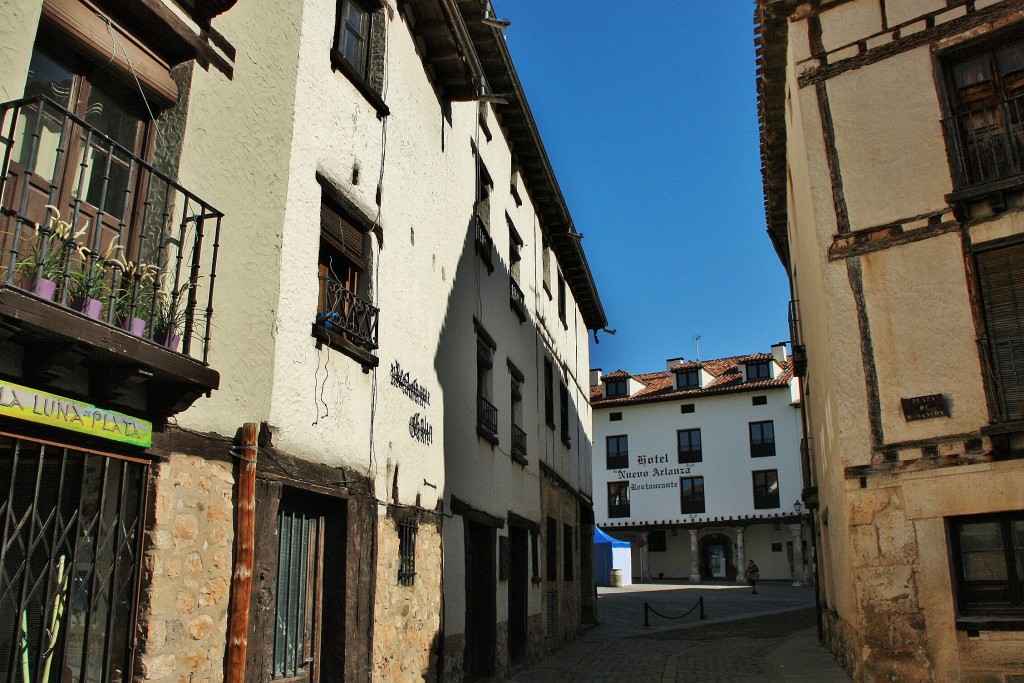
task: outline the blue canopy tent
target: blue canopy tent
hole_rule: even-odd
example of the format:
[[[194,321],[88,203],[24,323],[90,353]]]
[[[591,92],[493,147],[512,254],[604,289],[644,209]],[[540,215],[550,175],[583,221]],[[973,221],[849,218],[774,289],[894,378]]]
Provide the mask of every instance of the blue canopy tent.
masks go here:
[[[609,586],[611,569],[621,569],[623,574],[623,585],[631,584],[631,543],[611,537],[599,528],[595,526],[594,539],[594,576],[597,586]]]

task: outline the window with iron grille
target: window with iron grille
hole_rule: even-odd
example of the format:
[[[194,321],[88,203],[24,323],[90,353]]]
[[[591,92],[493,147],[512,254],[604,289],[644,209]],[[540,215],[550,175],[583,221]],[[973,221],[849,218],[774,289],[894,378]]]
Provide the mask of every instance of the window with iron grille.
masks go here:
[[[531,578],[536,581],[540,581],[540,562],[539,539],[539,529],[537,530],[531,529]]]
[[[665,552],[667,549],[667,543],[666,534],[664,529],[656,529],[649,532],[648,539],[648,543],[647,547],[649,552]]]
[[[550,283],[551,261],[550,257],[551,251],[546,239],[542,239],[541,262],[542,285],[550,301],[551,297],[551,287]]]
[[[133,671],[137,600],[149,464],[143,461],[84,451],[0,434],[0,520],[4,542],[0,551],[0,678],[9,681],[19,680],[23,662],[39,681],[53,633],[51,668],[57,680],[122,681]]]
[[[1006,513],[953,518],[949,520],[952,561],[956,583],[957,609],[963,615],[989,615],[1024,616],[1024,510]]]
[[[780,503],[779,488],[777,470],[770,470],[752,471],[754,509],[774,509],[780,507]]]
[[[416,541],[418,530],[418,524],[416,519],[403,519],[398,522],[397,527],[399,539],[399,553],[398,586],[410,586],[414,585],[416,573],[415,563],[416,547]]]
[[[494,341],[478,322],[475,324],[477,333],[477,430],[479,435],[489,440],[493,445],[498,443],[498,408],[491,402],[492,392],[492,384],[493,356],[496,345]]]
[[[946,89],[950,115],[943,123],[953,169],[955,189],[959,190],[1013,177],[1024,173],[1024,142],[1021,138],[1021,128],[1024,123],[1024,41],[1017,39],[994,45],[990,42],[970,52],[958,51],[944,63]]]
[[[1024,269],[1024,242],[1008,246],[976,253],[977,274],[985,325],[985,335],[981,341],[983,356],[988,367],[986,375],[995,421],[1012,421],[1024,419],[1024,278],[1020,277]]]
[[[774,429],[773,421],[761,421],[749,423],[750,451],[751,457],[770,457],[775,456],[776,452],[775,448]]]
[[[512,457],[525,465],[527,452],[527,435],[523,427],[522,385],[524,381],[524,376],[512,362],[507,361],[510,378]]]
[[[563,524],[563,581],[574,581],[574,562],[575,556],[573,543],[574,535],[574,528],[568,524]]]
[[[682,477],[680,481],[681,509],[681,514],[700,514],[705,512],[705,502],[704,481],[704,477]]]
[[[696,463],[702,461],[702,456],[701,433],[700,429],[677,430],[678,463]]]
[[[547,579],[555,582],[558,578],[558,541],[557,537],[558,527],[557,521],[554,518],[548,517],[546,527],[546,561]]]
[[[316,323],[346,342],[370,352],[378,348],[378,310],[372,303],[369,263],[371,258],[369,237],[325,191],[321,203],[321,233],[318,263],[319,289]]]
[[[476,239],[476,251],[481,260],[486,265],[489,274],[494,268],[493,261],[494,243],[491,235],[490,216],[491,209],[490,198],[493,187],[493,183],[487,170],[477,152],[476,157],[477,171],[475,213]]]
[[[618,481],[607,483],[608,493],[608,516],[611,518],[628,517],[630,514],[629,481]]]
[[[607,469],[624,469],[629,467],[628,452],[628,435],[616,435],[606,437],[606,459]]]

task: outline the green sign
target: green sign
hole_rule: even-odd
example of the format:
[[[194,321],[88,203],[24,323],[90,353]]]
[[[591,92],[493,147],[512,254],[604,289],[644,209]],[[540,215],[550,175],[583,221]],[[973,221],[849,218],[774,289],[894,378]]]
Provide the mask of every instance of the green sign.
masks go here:
[[[149,448],[152,443],[152,422],[113,411],[99,408],[90,404],[12,383],[0,381],[0,415],[119,442]]]

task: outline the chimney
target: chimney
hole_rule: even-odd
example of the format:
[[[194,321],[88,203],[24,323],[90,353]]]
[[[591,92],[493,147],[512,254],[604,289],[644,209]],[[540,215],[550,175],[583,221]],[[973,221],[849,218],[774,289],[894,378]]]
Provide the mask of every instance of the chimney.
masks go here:
[[[773,358],[779,365],[783,365],[785,362],[787,357],[786,348],[786,342],[781,342],[771,347],[771,351]]]
[[[666,360],[666,367],[667,371],[671,372],[673,368],[677,367],[681,365],[685,362],[685,358],[671,358]]]
[[[598,386],[601,382],[602,372],[602,368],[590,369],[590,387]]]

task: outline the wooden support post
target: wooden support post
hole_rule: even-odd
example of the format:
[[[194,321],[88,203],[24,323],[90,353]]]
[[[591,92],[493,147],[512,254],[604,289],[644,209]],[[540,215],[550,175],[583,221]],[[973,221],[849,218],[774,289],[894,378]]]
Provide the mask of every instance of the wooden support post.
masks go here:
[[[235,547],[235,568],[232,579],[231,598],[228,632],[226,678],[226,683],[244,683],[249,615],[254,557],[255,513],[255,480],[258,446],[257,441],[259,429],[257,423],[246,423],[241,429],[241,443],[235,455],[239,458],[237,485],[237,501]]]

